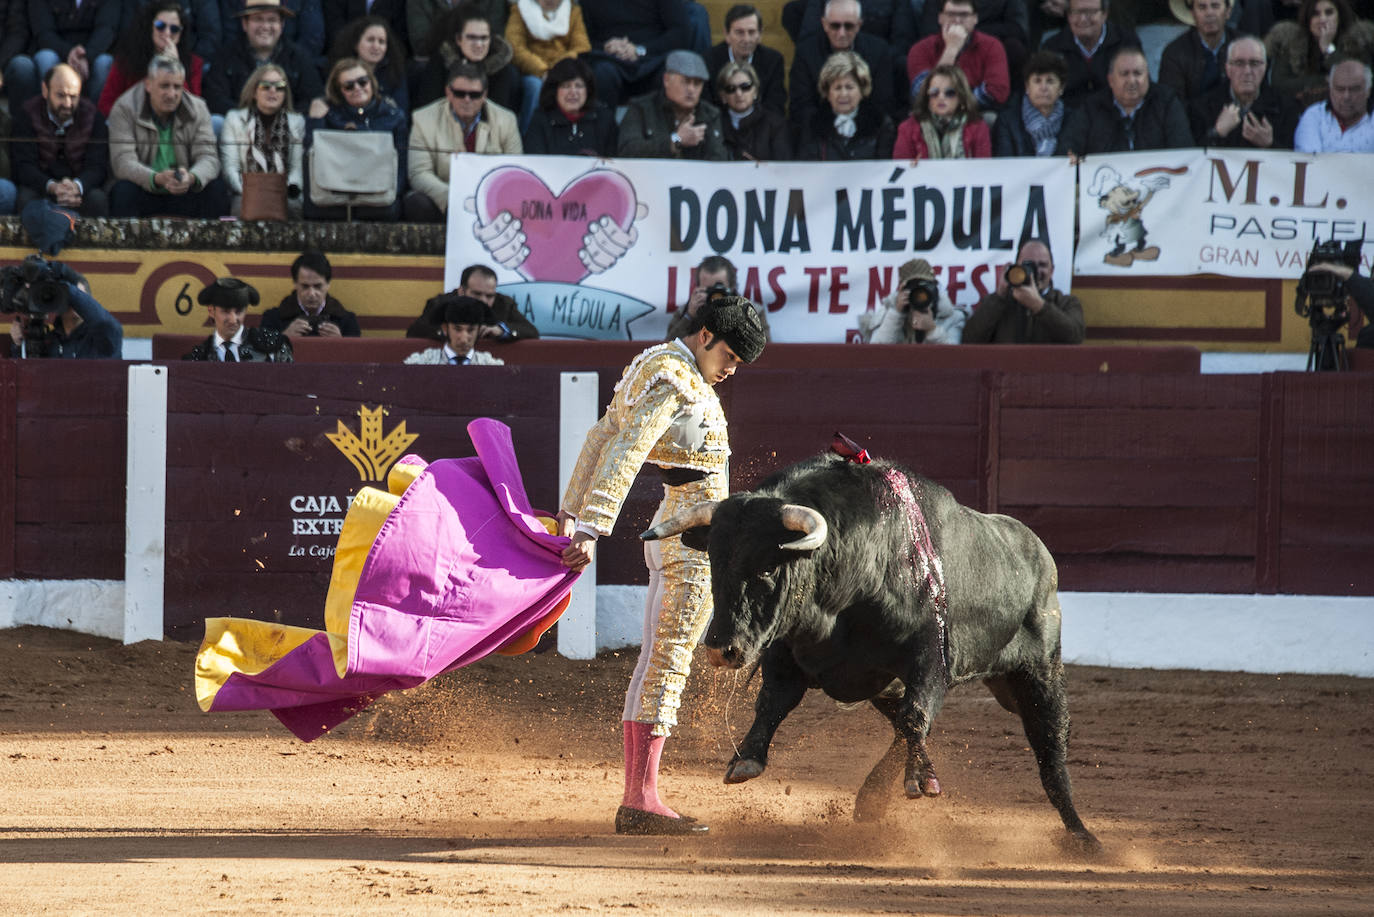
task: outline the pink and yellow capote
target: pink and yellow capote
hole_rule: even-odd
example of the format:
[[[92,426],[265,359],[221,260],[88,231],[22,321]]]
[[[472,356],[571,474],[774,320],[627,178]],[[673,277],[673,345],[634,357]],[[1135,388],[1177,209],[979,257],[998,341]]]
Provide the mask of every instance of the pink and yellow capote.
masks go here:
[[[413,454],[402,458],[389,472],[386,490],[363,487],[350,506],[340,533],[325,608],[324,631],[242,618],[209,618],[194,670],[197,699],[203,711],[268,709],[295,735],[308,742],[357,713],[385,692],[409,688],[495,652],[514,653],[530,649],[567,606],[570,589],[578,576],[559,559],[568,539],[555,535],[554,520],[531,509],[521,480],[508,426],[482,417],[467,426],[477,457],[426,462]]]

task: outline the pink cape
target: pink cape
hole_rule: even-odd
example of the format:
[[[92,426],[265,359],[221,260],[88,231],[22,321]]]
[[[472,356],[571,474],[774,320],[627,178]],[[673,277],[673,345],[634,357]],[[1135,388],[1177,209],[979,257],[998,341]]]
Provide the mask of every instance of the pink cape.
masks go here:
[[[549,534],[529,504],[513,451],[509,427],[483,417],[467,427],[478,456],[430,463],[406,488],[381,525],[360,568],[344,635],[239,619],[207,619],[207,637],[197,661],[197,691],[205,711],[268,709],[295,735],[308,742],[362,710],[383,692],[412,687],[490,654],[532,629],[564,599],[579,575],[564,567],[559,557],[568,539]],[[266,667],[245,664],[250,653],[266,645],[294,644]],[[400,462],[424,465],[417,457],[408,456]],[[335,582],[341,578],[336,556]],[[346,670],[340,672],[346,649]]]

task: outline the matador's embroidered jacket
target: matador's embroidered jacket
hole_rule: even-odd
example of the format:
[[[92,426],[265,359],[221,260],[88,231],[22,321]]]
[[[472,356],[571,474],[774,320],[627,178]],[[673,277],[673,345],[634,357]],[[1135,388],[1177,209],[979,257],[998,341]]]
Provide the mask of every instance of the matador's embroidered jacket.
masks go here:
[[[609,535],[635,477],[646,460],[663,467],[699,470],[716,484],[714,500],[727,496],[729,450],[725,416],[715,391],[700,372],[690,350],[677,340],[648,348],[630,363],[616,387],[612,402],[587,437],[562,503],[562,509],[576,517],[579,524],[601,535]]]

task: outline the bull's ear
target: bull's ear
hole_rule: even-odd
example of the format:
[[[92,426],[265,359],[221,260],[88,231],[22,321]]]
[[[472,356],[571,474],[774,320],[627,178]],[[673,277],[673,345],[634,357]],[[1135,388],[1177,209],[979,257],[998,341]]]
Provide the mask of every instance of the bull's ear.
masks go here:
[[[703,552],[707,550],[710,530],[710,526],[699,526],[685,530],[681,535],[682,543],[688,548]]]

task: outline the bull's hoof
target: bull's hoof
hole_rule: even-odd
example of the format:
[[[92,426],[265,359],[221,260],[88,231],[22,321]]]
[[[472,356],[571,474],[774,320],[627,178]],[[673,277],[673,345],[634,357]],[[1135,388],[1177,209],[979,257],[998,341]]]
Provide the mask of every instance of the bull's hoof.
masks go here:
[[[765,765],[753,759],[740,759],[731,763],[724,778],[724,784],[738,784],[757,777],[763,773]]]
[[[941,795],[942,790],[938,778],[931,775],[922,780],[911,780],[904,783],[905,796],[910,799],[919,798],[923,796],[935,797]]]
[[[1076,830],[1069,829],[1061,836],[1060,847],[1067,853],[1071,855],[1090,859],[1103,857],[1105,850],[1100,841],[1086,828]]]

